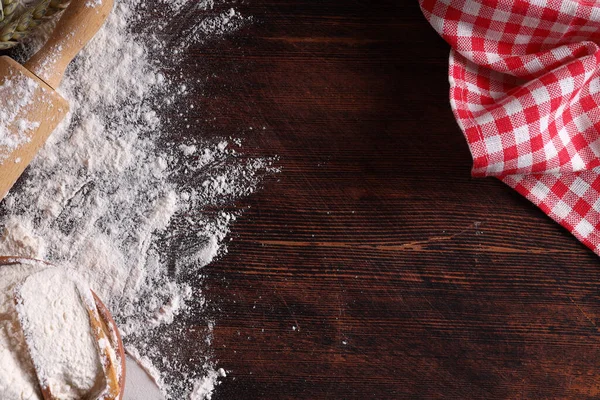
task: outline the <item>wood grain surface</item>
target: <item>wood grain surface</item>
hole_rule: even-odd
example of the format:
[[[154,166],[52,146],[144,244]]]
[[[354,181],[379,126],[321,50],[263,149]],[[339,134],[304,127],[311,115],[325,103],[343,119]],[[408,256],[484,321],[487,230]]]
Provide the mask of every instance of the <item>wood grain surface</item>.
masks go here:
[[[195,120],[188,122],[209,138],[242,137],[247,156],[279,157],[280,173],[269,178],[260,191],[230,208],[246,210],[233,227],[227,254],[206,268],[204,292],[216,323],[212,343],[214,358],[228,373],[212,398],[216,400],[247,399],[591,399],[600,397],[600,265],[598,257],[518,194],[496,180],[470,178],[471,155],[449,107],[447,69],[448,47],[425,21],[415,1],[391,0],[245,0],[234,4],[237,11],[254,18],[236,33],[207,41],[192,50],[185,71],[203,83],[194,100]],[[204,346],[206,320],[204,315],[189,332],[197,332],[199,348]],[[194,349],[178,348],[180,354],[194,353]],[[217,7],[231,7],[225,2],[216,2]]]
[[[248,209],[235,225],[228,255],[208,268],[207,296],[218,309],[214,338],[215,357],[229,373],[215,394],[216,399],[473,399],[600,398],[600,295],[600,265],[598,258],[532,205],[495,179],[471,179],[469,151],[449,109],[446,59],[449,48],[426,23],[415,1],[283,1],[253,0],[235,7],[255,20],[237,34],[204,47],[196,56],[206,73],[215,75],[205,88],[203,108],[214,118],[209,126],[222,134],[244,135],[246,147],[263,156],[279,155],[282,172],[266,183],[264,189],[244,202]]]

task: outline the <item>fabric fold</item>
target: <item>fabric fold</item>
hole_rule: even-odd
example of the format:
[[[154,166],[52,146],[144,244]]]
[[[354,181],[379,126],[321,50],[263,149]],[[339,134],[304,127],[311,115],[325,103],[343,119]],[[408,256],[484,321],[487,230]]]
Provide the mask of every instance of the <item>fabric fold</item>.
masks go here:
[[[473,158],[472,175],[497,177],[526,197],[571,232],[600,256],[600,7],[586,1],[458,0],[420,0],[421,9],[432,26],[452,47],[449,62],[450,102],[456,119],[468,142]]]

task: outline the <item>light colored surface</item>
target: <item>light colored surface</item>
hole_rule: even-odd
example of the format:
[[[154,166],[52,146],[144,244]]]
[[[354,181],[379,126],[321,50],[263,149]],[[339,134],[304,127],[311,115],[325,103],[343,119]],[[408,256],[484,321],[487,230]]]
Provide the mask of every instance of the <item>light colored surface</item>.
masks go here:
[[[90,350],[89,356],[98,355],[98,348],[110,347],[118,377],[112,380],[122,387],[125,374],[125,357],[120,339],[109,311],[98,297],[91,292],[87,284],[81,282],[74,271],[54,266],[45,262],[26,258],[0,257],[0,400],[78,399],[95,399],[99,393],[98,399],[110,400],[115,398],[115,391],[105,390],[104,371],[97,366],[104,359],[96,357],[96,365],[91,365],[98,377],[88,379],[89,390],[82,389],[86,384],[85,370],[87,362],[86,350]],[[106,344],[96,343],[91,331],[88,311],[92,308],[96,310],[97,322],[96,326],[104,332],[103,340]],[[83,350],[78,340],[85,336],[93,338]],[[40,380],[47,383],[40,389]]]
[[[137,362],[132,359],[128,354],[126,360],[127,378],[125,386],[125,391],[123,400],[164,400],[164,397],[155,383],[146,372],[146,371],[139,366]]]
[[[87,307],[82,301],[79,292],[89,290],[82,282],[73,280],[75,273],[57,267],[45,269],[29,276],[15,290],[17,301],[17,311],[42,389],[47,391],[54,398],[65,400],[70,399],[75,400],[97,396],[106,385],[102,366],[98,351],[96,340],[91,330]]]
[[[0,198],[2,199],[20,176],[51,133],[68,112],[68,103],[51,88],[19,64],[8,57],[4,56],[0,58]]]
[[[24,336],[19,324],[14,302],[13,289],[30,274],[46,267],[40,264],[33,263],[28,265],[20,264],[0,267],[0,392],[2,400],[40,400],[41,396],[33,365],[28,354]]]

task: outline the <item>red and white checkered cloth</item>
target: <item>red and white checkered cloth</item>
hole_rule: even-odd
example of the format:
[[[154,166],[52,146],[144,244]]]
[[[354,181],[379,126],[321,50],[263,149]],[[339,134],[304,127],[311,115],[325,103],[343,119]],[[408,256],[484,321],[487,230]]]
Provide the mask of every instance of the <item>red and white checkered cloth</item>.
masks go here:
[[[522,194],[571,232],[600,256],[600,2],[579,0],[420,0],[422,11],[430,23],[452,47],[449,70],[451,106],[469,144],[474,161],[473,176],[495,176]]]

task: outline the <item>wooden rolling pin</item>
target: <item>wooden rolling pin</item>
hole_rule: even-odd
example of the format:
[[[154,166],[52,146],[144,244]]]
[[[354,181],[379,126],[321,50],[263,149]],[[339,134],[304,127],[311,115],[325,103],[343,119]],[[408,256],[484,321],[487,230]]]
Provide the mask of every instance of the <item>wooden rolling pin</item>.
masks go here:
[[[113,7],[113,0],[72,0],[60,19],[48,42],[23,66],[5,55],[0,58],[0,201],[5,196],[52,132],[69,111],[68,102],[55,91],[62,79],[68,65],[84,46],[95,34],[103,24]]]

